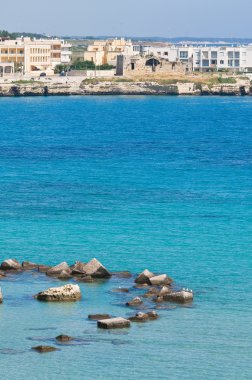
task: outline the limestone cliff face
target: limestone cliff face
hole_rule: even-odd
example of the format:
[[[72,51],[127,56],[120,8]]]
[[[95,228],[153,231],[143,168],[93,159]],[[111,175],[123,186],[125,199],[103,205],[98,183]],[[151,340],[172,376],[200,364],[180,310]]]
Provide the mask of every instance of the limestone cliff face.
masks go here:
[[[206,85],[200,85],[193,83],[161,84],[155,82],[151,82],[109,81],[100,81],[96,80],[88,83],[84,81],[79,85],[64,84],[60,83],[18,84],[0,84],[0,96],[36,96],[59,95],[142,95],[232,95],[236,96],[243,95],[252,95],[252,87],[249,85],[243,86],[239,84],[225,84],[208,86]]]

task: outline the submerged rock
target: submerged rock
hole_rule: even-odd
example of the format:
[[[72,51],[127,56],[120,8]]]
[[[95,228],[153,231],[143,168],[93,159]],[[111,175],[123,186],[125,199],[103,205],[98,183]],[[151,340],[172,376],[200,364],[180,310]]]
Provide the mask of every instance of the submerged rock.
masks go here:
[[[86,264],[84,268],[85,272],[86,275],[95,278],[107,278],[111,277],[111,273],[95,258],[94,258]]]
[[[55,338],[55,339],[60,342],[68,342],[74,340],[74,338],[70,336],[62,334],[58,336]]]
[[[137,306],[143,304],[143,302],[141,298],[140,297],[136,297],[130,301],[129,301],[125,304],[128,306]]]
[[[130,326],[130,322],[128,319],[124,319],[124,318],[119,317],[117,318],[113,318],[101,320],[97,321],[97,327],[99,328],[106,329],[125,328],[131,327]]]
[[[127,288],[116,288],[112,289],[112,292],[117,293],[128,293],[129,291],[129,289]]]
[[[175,302],[182,303],[192,302],[193,300],[193,292],[189,291],[185,291],[184,290],[177,292],[173,292],[169,294],[165,295],[163,297],[165,301]]]
[[[49,346],[45,346],[41,345],[40,346],[32,347],[32,349],[40,353],[45,353],[54,351],[59,350],[55,347]]]
[[[49,276],[53,276],[57,277],[61,275],[63,271],[64,272],[70,274],[71,272],[71,270],[69,266],[66,262],[63,262],[49,269],[46,273]]]
[[[150,279],[150,283],[153,285],[170,285],[172,283],[172,279],[167,276],[166,274],[162,274],[162,275],[155,276]]]
[[[145,313],[140,312],[138,313],[134,316],[129,318],[130,321],[133,322],[146,322],[149,318],[147,314]]]
[[[146,269],[147,270],[145,270],[140,274],[139,274],[135,280],[135,283],[140,284],[149,284],[149,285],[151,284],[150,279],[155,276],[154,275],[153,273]]]
[[[119,278],[131,278],[132,276],[132,274],[128,271],[122,271],[118,272],[113,272],[112,275]]]
[[[0,269],[5,270],[3,271],[8,270],[21,270],[22,268],[22,266],[17,260],[13,259],[8,259],[4,261],[1,264]]]
[[[72,277],[70,273],[67,271],[64,270],[56,277],[61,280],[66,280],[71,278]]]
[[[3,301],[2,291],[0,287],[0,289],[0,305]]]
[[[149,288],[148,292],[145,293],[143,297],[147,298],[151,298],[152,297],[155,295],[159,294],[159,289],[154,287],[150,288]]]
[[[80,289],[78,285],[69,284],[61,287],[49,288],[49,289],[39,293],[35,296],[39,301],[56,302],[68,302],[77,301],[81,299],[81,293]]]
[[[154,311],[151,311],[147,313],[141,313],[143,312],[136,313],[136,315],[132,317],[129,318],[130,321],[135,322],[144,322],[157,319],[159,318],[158,314]]]
[[[157,303],[161,303],[164,302],[164,297],[159,295],[158,295],[154,297],[153,300],[153,301]]]
[[[149,320],[155,320],[159,318],[159,315],[155,312],[157,311],[151,311],[147,313]]]
[[[112,317],[108,314],[90,314],[89,316],[88,314],[88,319],[92,320],[96,320],[96,321],[98,320],[109,319]]]
[[[0,279],[6,277],[5,272],[1,270],[0,271]]]
[[[95,281],[93,277],[89,276],[80,276],[82,277],[77,276],[76,279],[77,281],[87,283],[91,283]]]

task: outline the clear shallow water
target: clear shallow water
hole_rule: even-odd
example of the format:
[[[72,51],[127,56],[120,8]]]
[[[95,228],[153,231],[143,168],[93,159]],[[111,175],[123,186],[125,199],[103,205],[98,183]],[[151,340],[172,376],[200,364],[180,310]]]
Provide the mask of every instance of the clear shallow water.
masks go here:
[[[59,283],[42,276],[23,275],[12,281],[1,281],[5,302],[0,307],[0,357],[1,379],[79,379],[86,377],[93,379],[137,379],[141,376],[153,379],[251,379],[251,290],[252,182],[252,98],[98,97],[46,98],[0,99],[0,259],[12,257],[51,264],[66,260],[70,263],[76,260],[85,261],[95,256],[111,270],[128,270],[138,272],[146,268],[158,272],[167,272],[178,284],[194,289],[196,296],[192,309],[180,307],[167,311],[160,311],[160,320],[144,325],[133,325],[129,332],[97,332],[96,324],[86,320],[88,313],[105,312],[123,316],[130,312],[123,305],[128,296],[109,293],[117,285],[116,280],[97,285],[81,285],[84,297],[81,302],[72,305],[50,305],[37,303],[31,296],[36,292]],[[58,352],[42,355],[30,351],[30,347],[43,343],[55,343],[51,339],[62,332],[85,340],[84,344],[63,348]]]

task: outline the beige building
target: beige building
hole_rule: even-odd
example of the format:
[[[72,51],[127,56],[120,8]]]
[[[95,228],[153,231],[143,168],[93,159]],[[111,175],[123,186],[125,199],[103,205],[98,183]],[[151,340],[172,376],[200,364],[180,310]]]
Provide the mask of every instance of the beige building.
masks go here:
[[[135,54],[132,42],[123,38],[119,39],[107,40],[98,40],[93,42],[93,44],[89,45],[86,52],[84,54],[84,61],[90,61],[94,62],[96,66],[107,64],[114,66],[116,66],[117,60],[117,55],[131,56]]]
[[[61,64],[69,64],[71,59],[70,45],[61,40],[55,39],[50,40],[44,39],[44,40],[25,38],[20,38],[15,40],[6,40],[0,42],[0,74],[10,70],[5,68],[10,64],[9,68],[14,65],[15,70],[25,74],[30,73],[34,73],[45,72],[51,75],[56,65]]]

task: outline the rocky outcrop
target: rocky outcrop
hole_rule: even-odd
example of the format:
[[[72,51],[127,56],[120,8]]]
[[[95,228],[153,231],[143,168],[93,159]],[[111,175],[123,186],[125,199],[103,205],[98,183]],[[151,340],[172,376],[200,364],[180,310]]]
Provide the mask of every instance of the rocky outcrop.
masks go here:
[[[38,265],[38,271],[42,273],[45,273],[51,269],[51,266],[46,266],[48,265],[40,264],[42,265]]]
[[[154,80],[150,81],[134,81],[123,78],[118,78],[114,80],[99,81],[99,79],[93,80],[88,79],[78,83],[58,83],[54,81],[43,83],[4,83],[0,84],[0,96],[37,96],[60,95],[236,95],[252,95],[252,91],[250,83],[237,80],[237,84],[229,84],[229,83],[210,85],[201,84],[194,82],[189,83],[180,81],[176,83],[169,84],[169,80],[166,84]]]
[[[140,274],[139,274],[135,280],[135,283],[140,284],[146,284],[146,283],[150,285],[151,284],[150,280],[153,276],[154,278],[154,274],[147,269],[146,269]]]
[[[66,274],[70,275],[71,271],[71,270],[67,263],[65,262],[63,262],[49,269],[46,273],[48,276],[52,276],[57,277],[61,275],[62,275],[62,271],[64,276],[64,274]]]
[[[47,346],[39,345],[41,346],[32,347],[32,349],[40,353],[45,353],[52,352],[58,350],[56,347],[51,346]]]
[[[181,303],[185,303],[192,302],[193,300],[193,292],[189,291],[182,290],[182,291],[177,292],[173,292],[169,294],[163,296],[164,300],[165,301]]]
[[[129,318],[130,321],[133,322],[145,322],[151,320],[155,320],[159,318],[158,314],[154,311],[150,311],[152,312],[145,313],[139,312],[134,316]]]
[[[85,269],[84,269],[86,265],[87,264],[77,261],[76,261],[74,265],[71,267],[72,273],[72,275],[77,276],[81,276],[85,275]]]
[[[8,270],[21,270],[22,268],[22,266],[17,260],[13,259],[8,259],[4,261],[1,264],[0,269],[5,270],[3,271]]]
[[[151,285],[170,285],[172,283],[172,279],[167,276],[166,274],[161,274],[163,275],[154,276],[150,278],[150,281]]]
[[[81,299],[81,293],[80,289],[78,285],[69,284],[61,287],[50,288],[37,294],[35,298],[40,301],[55,302],[68,302],[77,301]]]
[[[38,269],[38,264],[33,263],[28,261],[24,261],[23,263],[22,261],[22,269],[25,270],[29,270]]]
[[[103,320],[99,320],[97,323],[97,327],[99,328],[106,329],[127,328],[130,327],[130,322],[128,319],[124,319],[124,318],[119,317],[117,318],[112,318]]]
[[[126,303],[126,306],[135,307],[133,306],[138,306],[142,304],[143,304],[143,302],[141,298],[139,297],[135,297],[135,298],[131,300]]]
[[[70,336],[62,334],[60,335],[55,338],[57,341],[62,343],[67,342],[74,340],[74,338]]]
[[[111,277],[111,273],[95,258],[94,258],[84,266],[85,275],[88,276],[90,276],[94,278],[107,278]]]

